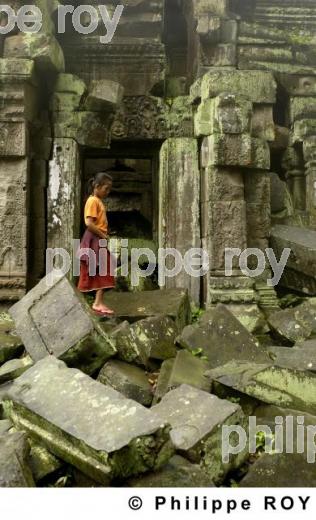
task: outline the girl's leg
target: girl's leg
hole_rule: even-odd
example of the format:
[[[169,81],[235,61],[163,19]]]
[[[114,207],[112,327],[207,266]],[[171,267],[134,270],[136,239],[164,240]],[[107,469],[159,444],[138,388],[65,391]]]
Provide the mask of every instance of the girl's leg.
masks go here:
[[[108,313],[109,314],[114,314],[114,312],[105,305],[103,299],[104,294],[104,290],[102,289],[97,291],[96,292],[96,296],[95,301],[93,307],[94,310]]]
[[[103,303],[103,295],[104,291],[102,290],[97,290],[96,292],[95,301],[93,307],[93,308],[97,310],[101,310]]]

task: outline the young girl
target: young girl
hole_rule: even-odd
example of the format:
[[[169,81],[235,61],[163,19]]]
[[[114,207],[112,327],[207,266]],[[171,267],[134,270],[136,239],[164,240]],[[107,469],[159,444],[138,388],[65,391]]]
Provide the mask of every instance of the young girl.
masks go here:
[[[95,276],[90,275],[89,270],[89,256],[81,257],[80,266],[80,277],[78,285],[78,289],[82,292],[86,293],[96,291],[95,301],[92,307],[95,313],[102,316],[111,316],[115,313],[105,305],[103,299],[104,291],[115,287],[115,280],[110,271],[111,261],[111,255],[107,248],[104,248],[101,242],[102,254],[106,255],[105,262],[102,264],[107,266],[106,272],[100,272],[100,245],[99,240],[108,240],[108,224],[105,207],[102,200],[108,196],[112,188],[113,180],[108,174],[101,172],[89,181],[89,196],[85,205],[84,214],[86,229],[79,248],[92,250],[95,252],[97,263]]]

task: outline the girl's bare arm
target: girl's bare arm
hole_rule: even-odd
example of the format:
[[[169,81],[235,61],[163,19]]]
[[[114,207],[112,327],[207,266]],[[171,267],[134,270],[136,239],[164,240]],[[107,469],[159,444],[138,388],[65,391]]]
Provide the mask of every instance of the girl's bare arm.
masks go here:
[[[88,230],[97,236],[102,239],[108,239],[108,235],[101,231],[95,224],[95,219],[91,217],[87,217],[85,220],[85,224],[86,224]]]

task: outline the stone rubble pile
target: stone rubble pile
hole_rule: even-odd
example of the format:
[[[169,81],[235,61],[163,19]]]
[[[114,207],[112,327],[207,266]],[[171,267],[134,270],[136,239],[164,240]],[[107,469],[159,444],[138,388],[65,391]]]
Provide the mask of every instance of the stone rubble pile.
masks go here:
[[[2,315],[0,322],[1,335],[0,344],[0,485],[4,487],[63,486],[81,487],[114,486],[142,487],[200,487],[229,486],[236,480],[240,486],[305,486],[314,481],[312,465],[308,464],[305,454],[267,453],[260,449],[250,456],[247,443],[227,461],[223,459],[223,427],[241,427],[248,434],[249,416],[255,416],[262,428],[269,427],[274,435],[276,417],[304,418],[307,425],[316,425],[316,357],[316,301],[308,298],[294,307],[277,309],[266,317],[260,334],[255,336],[241,322],[226,305],[219,304],[193,319],[187,291],[173,289],[141,293],[109,293],[117,318],[103,321],[93,315],[84,298],[65,277],[56,277],[50,285],[45,278],[9,311],[11,316]],[[299,469],[288,480],[285,474],[290,463]]]

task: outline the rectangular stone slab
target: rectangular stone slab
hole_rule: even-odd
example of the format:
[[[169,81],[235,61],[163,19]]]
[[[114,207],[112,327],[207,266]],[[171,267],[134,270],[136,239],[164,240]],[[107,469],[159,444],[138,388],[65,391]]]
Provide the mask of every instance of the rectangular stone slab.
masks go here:
[[[200,359],[187,350],[180,350],[177,354],[176,358],[167,360],[162,364],[157,382],[153,404],[158,404],[162,398],[164,396],[170,391],[184,384],[209,392],[211,391],[211,381],[204,374],[208,371],[209,367],[208,361],[204,359]]]
[[[314,415],[316,414],[316,375],[311,372],[304,372],[297,370],[269,365],[263,365],[247,362],[232,362],[208,372],[209,377],[215,381],[226,387],[231,388],[268,404],[272,404],[280,407],[289,408],[302,411]]]
[[[175,448],[184,456],[193,462],[199,463],[215,483],[221,482],[228,471],[232,469],[243,461],[245,454],[244,452],[231,459],[230,464],[223,464],[222,459],[222,425],[244,425],[245,417],[240,406],[224,400],[188,385],[183,385],[178,388],[167,393],[159,404],[153,407],[152,411],[164,421],[168,421],[172,428],[170,436]]]
[[[173,451],[169,439],[168,428],[161,418],[137,403],[126,398],[111,388],[103,385],[76,369],[70,369],[61,361],[53,357],[46,357],[16,380],[5,396],[4,408],[16,427],[29,433],[31,437],[40,442],[59,458],[76,467],[86,475],[106,486],[114,478],[134,476],[158,467],[167,462]]]
[[[219,304],[217,307],[206,312],[198,322],[183,329],[181,336],[179,336],[178,341],[182,347],[191,351],[197,351],[201,348],[209,361],[210,366],[213,368],[224,365],[232,360],[237,360],[252,361],[256,363],[269,363],[270,359],[265,348],[261,346],[254,336],[247,330],[225,305]]]
[[[150,406],[153,399],[152,388],[149,382],[149,376],[145,371],[138,367],[128,363],[122,362],[118,360],[112,360],[105,364],[100,373],[97,380],[104,385],[109,386],[121,393],[128,398],[136,401],[144,406]]]
[[[291,249],[292,253],[288,259],[281,283],[284,287],[302,292],[307,295],[312,296],[316,295],[316,273],[315,269],[316,259],[316,231],[299,227],[277,225],[272,228],[271,235],[271,245],[277,258],[280,258],[285,248]]]
[[[146,291],[139,293],[122,293],[112,292],[107,295],[107,305],[114,310],[117,317],[121,319],[125,319],[129,321],[136,321],[141,319],[159,315],[167,315],[175,320],[179,327],[183,327],[191,321],[191,315],[189,298],[186,290],[176,289],[166,289],[168,290]]]
[[[151,359],[161,361],[175,357],[177,351],[175,344],[178,332],[177,326],[171,318],[167,316],[156,316],[141,320],[129,326],[128,322],[124,322],[111,333],[111,337],[115,342],[116,348],[120,359],[129,363],[134,363],[143,366],[148,366]]]
[[[254,464],[250,466],[250,471],[240,483],[238,487],[245,488],[295,488],[316,487],[315,465],[307,462],[307,454],[289,453],[283,453],[278,453],[270,454],[264,453]]]
[[[51,354],[61,359],[71,366],[79,368],[90,375],[103,366],[108,359],[115,355],[116,351],[113,341],[109,338],[91,312],[83,297],[74,287],[66,277],[55,276],[52,284],[49,285],[49,277],[45,278],[22,299],[10,309],[10,313],[15,321],[16,328],[23,341],[26,349],[35,362]]]
[[[0,487],[13,488],[22,487],[22,488],[35,486],[30,467],[28,465],[28,457],[30,450],[25,433],[21,432],[16,432],[12,433],[6,433],[0,436]]]
[[[295,307],[282,310],[272,314],[269,318],[268,322],[271,329],[278,337],[289,342],[300,344],[305,340],[316,334],[316,298],[312,298],[307,300],[303,303]]]
[[[298,370],[316,372],[316,350],[308,347],[304,349],[301,345],[300,347],[284,348],[286,347],[270,347],[269,350],[274,357],[274,361],[277,366]]]

